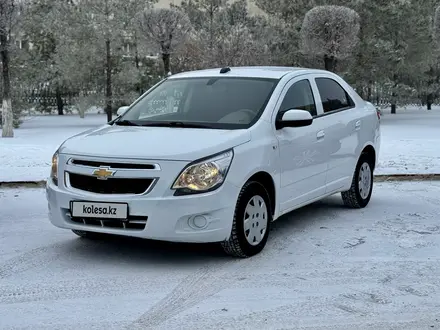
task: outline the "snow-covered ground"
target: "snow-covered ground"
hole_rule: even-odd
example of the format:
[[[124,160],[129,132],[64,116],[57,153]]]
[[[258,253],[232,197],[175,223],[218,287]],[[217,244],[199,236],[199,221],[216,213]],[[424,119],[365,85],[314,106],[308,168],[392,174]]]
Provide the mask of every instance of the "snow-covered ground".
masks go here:
[[[63,141],[69,137],[89,129],[106,123],[106,115],[100,114],[89,114],[82,120],[78,115],[52,116],[35,116],[27,119],[20,128],[14,131],[14,138],[0,138],[0,182],[21,181],[38,181],[45,180],[49,174],[52,155]]]
[[[440,107],[434,107],[432,111],[427,111],[426,108],[412,108],[405,109],[399,109],[397,114],[391,115],[389,109],[385,110],[382,119],[382,139],[379,165],[375,174],[440,174]]]
[[[11,139],[0,138],[0,182],[15,181],[36,181],[45,180],[49,172],[51,157],[53,153],[66,138],[106,122],[105,114],[88,114],[85,119],[80,119],[78,115],[55,116],[35,116],[25,121],[20,129],[15,130],[15,137]],[[412,108],[405,110],[400,108],[397,115],[392,115],[386,109],[382,118],[382,143],[380,155],[380,161],[376,174],[440,174],[440,107],[435,107],[431,112],[423,109]]]
[[[167,329],[333,329],[388,329],[411,330],[440,328],[440,227],[438,219],[440,212],[440,182],[412,182],[408,183],[376,183],[371,204],[364,210],[352,210],[344,208],[338,195],[296,211],[276,222],[265,250],[254,258],[239,260],[224,256],[215,246],[170,244],[129,239],[112,239],[94,242],[77,238],[73,233],[53,227],[47,219],[47,207],[43,189],[0,190],[0,329]]]

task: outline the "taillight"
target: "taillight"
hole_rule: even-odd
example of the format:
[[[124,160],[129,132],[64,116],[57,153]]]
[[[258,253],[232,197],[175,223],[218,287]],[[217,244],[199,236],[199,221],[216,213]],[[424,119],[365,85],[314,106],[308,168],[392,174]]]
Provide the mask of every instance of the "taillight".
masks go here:
[[[381,113],[379,109],[377,108],[376,107],[376,111],[378,119],[379,121],[381,118]]]

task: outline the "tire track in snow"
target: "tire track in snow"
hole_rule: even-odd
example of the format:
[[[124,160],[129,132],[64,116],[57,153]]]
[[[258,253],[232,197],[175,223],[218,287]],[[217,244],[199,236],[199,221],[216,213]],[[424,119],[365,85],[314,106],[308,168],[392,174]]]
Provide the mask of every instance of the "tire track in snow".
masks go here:
[[[230,259],[220,265],[212,260],[211,265],[206,265],[188,276],[173,289],[171,293],[166,296],[132,323],[125,329],[149,329],[158,326],[177,315],[193,307],[224,289],[228,287],[238,279],[240,273],[245,273],[247,269],[258,267],[260,264],[264,264],[268,259],[272,259],[287,249],[296,239],[301,230],[293,230],[297,223],[292,219],[283,219],[271,224],[273,225],[267,245],[262,253],[253,257],[246,259]],[[318,221],[324,216],[326,220],[335,218],[336,214],[329,212],[310,219],[310,222]],[[308,208],[306,212],[298,211],[294,216],[304,217],[310,210]]]
[[[56,243],[53,244],[37,248],[10,259],[0,264],[0,280],[26,271],[35,268],[44,266],[59,258],[60,254],[57,250],[65,246],[65,243]]]
[[[194,306],[204,300],[214,295],[227,285],[228,280],[221,277],[223,274],[230,278],[231,274],[227,272],[228,268],[238,264],[238,261],[228,261],[219,269],[212,265],[208,265],[203,267],[194,273],[188,276],[174,288],[174,290],[140,317],[133,323],[126,328],[129,329],[141,329],[150,328],[161,324],[176,315]]]
[[[84,249],[88,245],[92,246],[94,242],[80,242],[76,241],[68,240],[66,241],[59,242],[36,248],[12,258],[0,264],[0,280],[5,279],[14,275],[25,272],[31,269],[44,267],[66,254],[66,250],[71,250]]]
[[[17,282],[5,285],[0,285],[0,304],[7,304],[24,303],[40,301],[52,301],[68,299],[106,297],[104,296],[112,297],[138,293],[140,287],[152,288],[148,295],[154,295],[164,291],[169,283],[163,281],[163,277],[157,276],[153,278],[149,277],[142,278],[137,276],[128,276],[104,277],[100,276],[94,279],[89,278],[85,279],[81,277],[77,278],[64,279],[60,281],[36,282],[31,281],[21,282]]]

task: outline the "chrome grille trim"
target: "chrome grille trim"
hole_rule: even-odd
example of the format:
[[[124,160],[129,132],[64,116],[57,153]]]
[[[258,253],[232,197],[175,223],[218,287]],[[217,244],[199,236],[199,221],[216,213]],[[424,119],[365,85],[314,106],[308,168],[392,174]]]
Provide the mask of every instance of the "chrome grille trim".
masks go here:
[[[155,177],[156,178],[142,177],[146,179],[151,179],[152,181],[148,188],[143,192],[139,194],[104,194],[91,192],[84,190],[78,189],[73,187],[70,182],[70,176],[68,171],[65,171],[64,179],[66,188],[71,191],[83,194],[88,194],[96,196],[107,196],[118,197],[137,196],[141,196],[146,195],[151,192],[151,191],[155,186],[156,185],[159,178]],[[122,178],[127,178],[136,179],[139,177],[119,177]],[[80,173],[83,175],[87,175],[87,174]],[[89,175],[89,176],[93,177],[93,175]]]
[[[160,165],[156,163],[153,163],[136,159],[124,159],[108,158],[86,157],[70,157],[67,162],[67,164],[73,167],[93,169],[99,168],[101,166],[106,167],[110,167],[115,170],[134,171],[160,171],[161,169]],[[99,165],[91,165],[75,164],[75,162],[82,162],[99,163]],[[134,167],[124,167],[110,166],[112,165],[116,165],[118,164],[131,165]],[[147,167],[150,166],[153,168],[141,168],[143,167]]]

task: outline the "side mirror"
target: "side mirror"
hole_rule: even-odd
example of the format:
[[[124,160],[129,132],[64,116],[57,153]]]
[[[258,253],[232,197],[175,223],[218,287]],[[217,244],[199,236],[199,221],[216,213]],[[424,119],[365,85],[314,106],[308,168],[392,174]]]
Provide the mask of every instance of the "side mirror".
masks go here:
[[[303,127],[311,125],[313,121],[313,118],[309,111],[301,110],[296,110],[292,109],[287,111],[283,113],[282,117],[276,119],[276,129],[278,130],[287,127]]]
[[[117,114],[118,116],[122,116],[129,108],[129,106],[123,106],[121,107],[117,110]]]

